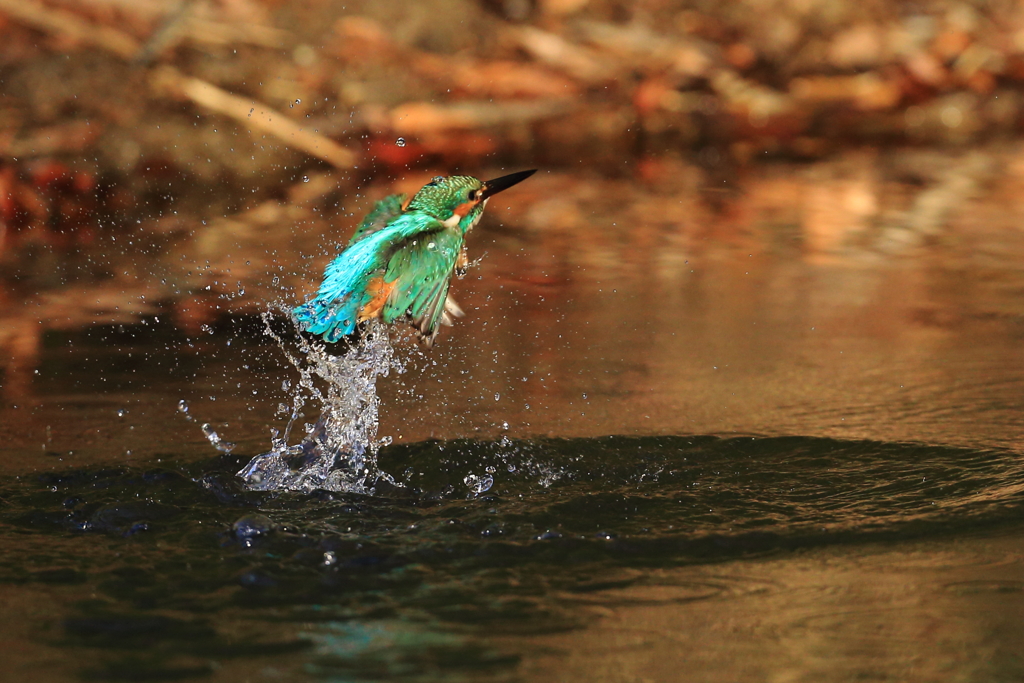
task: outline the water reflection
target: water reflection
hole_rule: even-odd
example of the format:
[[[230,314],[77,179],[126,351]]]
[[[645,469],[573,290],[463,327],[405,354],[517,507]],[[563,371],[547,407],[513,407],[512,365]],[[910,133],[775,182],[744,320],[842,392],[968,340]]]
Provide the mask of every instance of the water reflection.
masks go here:
[[[942,545],[927,543],[904,544],[899,550],[872,546],[851,559],[846,553],[825,552],[766,561],[752,561],[725,571],[718,567],[691,567],[651,572],[645,581],[621,590],[600,592],[590,601],[595,617],[589,628],[535,639],[534,645],[552,653],[528,658],[521,668],[531,680],[678,680],[680,671],[693,681],[730,680],[829,681],[860,679],[936,680],[956,676],[989,680],[1010,680],[1024,673],[1018,653],[1024,642],[1017,624],[1024,594],[1013,577],[1020,569],[1020,542],[1015,538],[996,538]],[[711,585],[719,589],[694,603],[687,599],[694,585]]]
[[[311,289],[335,245],[310,253],[322,234],[347,237],[349,216],[320,217],[326,202],[259,207],[190,235],[114,237],[84,255],[44,255],[65,266],[66,284],[31,279],[27,260],[4,272],[0,486],[0,598],[18,618],[0,627],[2,640],[17,643],[19,672],[72,651],[49,670],[51,678],[336,678],[597,679],[790,680],[1001,678],[1019,678],[1020,466],[1024,372],[1019,175],[1012,150],[979,157],[857,153],[825,165],[755,168],[724,180],[679,164],[640,183],[552,175],[530,187],[471,238],[472,256],[487,255],[457,287],[468,314],[427,354],[396,338],[405,373],[380,379],[380,434],[401,445],[384,450],[379,465],[396,483],[369,495],[319,493],[298,495],[244,491],[234,475],[291,417],[277,412],[295,372],[263,332],[267,301],[294,302]],[[682,434],[772,434],[796,438],[725,442]],[[358,214],[390,188],[373,187],[345,209]],[[658,435],[655,439],[560,440],[611,435]],[[211,435],[236,447],[215,461]],[[275,220],[294,226],[289,232],[265,230]]]
[[[791,433],[971,444],[1016,445],[1019,434],[1023,281],[1015,264],[1024,233],[1009,228],[1019,196],[1012,155],[992,152],[980,157],[907,152],[853,153],[836,161],[803,167],[763,166],[711,188],[712,177],[682,165],[647,185],[553,174],[541,177],[472,237],[471,254],[485,257],[456,288],[472,313],[428,356],[409,349],[411,374],[385,383],[382,433],[398,440],[494,434],[719,433],[726,432]],[[68,271],[64,288],[18,278],[18,263],[6,283],[8,300],[0,335],[5,364],[2,387],[7,420],[31,426],[34,441],[57,421],[42,415],[53,410],[65,361],[76,357],[73,382],[111,394],[110,344],[131,344],[157,365],[174,357],[176,384],[141,361],[123,382],[174,398],[204,401],[202,422],[239,423],[234,434],[216,430],[228,441],[243,439],[246,425],[274,422],[266,407],[279,403],[283,362],[244,349],[263,342],[256,317],[274,299],[292,303],[310,288],[335,246],[321,234],[345,239],[352,217],[320,218],[331,184],[324,176],[294,204],[269,203],[172,241],[140,230],[130,241],[115,236]],[[345,208],[356,215],[387,188],[372,188]],[[291,231],[265,230],[274,221],[290,222]],[[913,233],[915,239],[893,242],[893,230]],[[74,332],[101,320],[107,327]],[[977,176],[997,166],[1004,174]]]

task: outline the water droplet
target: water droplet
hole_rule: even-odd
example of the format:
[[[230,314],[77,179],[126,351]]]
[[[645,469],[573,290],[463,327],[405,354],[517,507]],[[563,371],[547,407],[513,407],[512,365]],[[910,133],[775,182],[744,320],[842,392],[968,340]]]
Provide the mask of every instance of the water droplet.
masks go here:
[[[235,444],[229,442],[223,441],[209,423],[204,423],[201,428],[208,441],[219,451],[225,453],[229,453],[235,448]]]
[[[123,409],[120,409],[116,411],[117,416],[119,417],[123,417],[127,414],[127,410]]]
[[[232,526],[232,530],[236,538],[240,540],[254,538],[268,535],[274,530],[274,523],[269,517],[259,514],[253,514],[244,516],[236,521]]]
[[[481,494],[489,490],[493,485],[493,477],[486,475],[482,476],[470,474],[464,478],[464,482],[474,494]]]
[[[250,119],[253,112],[254,112],[254,108],[251,108],[249,114],[248,112],[248,117],[250,117]]]
[[[494,397],[495,401],[500,401],[500,393],[495,393]]]
[[[400,147],[403,147],[407,145],[406,141],[403,137],[399,137],[396,141],[396,145]]]

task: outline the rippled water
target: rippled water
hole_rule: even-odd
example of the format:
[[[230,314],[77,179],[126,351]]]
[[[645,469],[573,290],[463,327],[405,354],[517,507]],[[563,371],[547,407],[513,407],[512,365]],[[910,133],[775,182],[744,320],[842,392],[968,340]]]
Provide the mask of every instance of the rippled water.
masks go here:
[[[611,437],[572,439],[431,442],[384,448],[379,455],[401,483],[370,496],[351,493],[273,493],[248,491],[234,474],[242,460],[232,456],[146,468],[110,467],[9,479],[0,486],[0,521],[9,551],[0,562],[4,594],[43,593],[51,616],[42,618],[26,636],[77,653],[73,670],[89,679],[148,680],[209,675],[233,681],[242,676],[422,680],[463,676],[473,680],[502,680],[522,674],[522,665],[550,667],[553,651],[597,638],[590,628],[622,642],[623,632],[655,618],[688,622],[687,629],[640,628],[642,661],[697,638],[695,618],[759,642],[764,668],[786,656],[777,646],[808,633],[837,640],[840,649],[867,648],[883,633],[913,641],[928,624],[908,624],[876,587],[864,587],[866,603],[843,605],[850,612],[806,609],[810,597],[833,603],[849,578],[806,587],[809,572],[859,576],[865,563],[919,592],[923,567],[946,582],[930,589],[969,607],[996,594],[1019,608],[1024,597],[1019,542],[1001,556],[988,549],[983,562],[1005,563],[998,579],[969,579],[943,565],[978,562],[973,556],[917,540],[1017,527],[1024,517],[1023,466],[1015,452],[796,437]],[[993,643],[1006,661],[994,663],[1000,675],[1021,674],[1021,661],[998,648],[1021,643],[1019,629]],[[761,620],[778,620],[773,632],[720,617],[744,604]],[[872,665],[853,651],[845,665],[852,672],[870,671]],[[494,480],[482,493],[469,480],[487,472]],[[923,616],[938,626],[945,618],[930,606]],[[638,643],[625,645],[632,663]]]

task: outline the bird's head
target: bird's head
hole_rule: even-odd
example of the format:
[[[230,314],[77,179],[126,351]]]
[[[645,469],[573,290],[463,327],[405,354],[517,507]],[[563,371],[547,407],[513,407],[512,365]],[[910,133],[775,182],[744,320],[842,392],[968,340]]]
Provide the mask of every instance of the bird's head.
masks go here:
[[[480,219],[488,198],[522,181],[534,174],[537,170],[530,170],[515,173],[491,180],[482,181],[470,176],[439,176],[434,178],[416,193],[410,202],[407,210],[420,211],[434,217],[448,227],[459,226],[464,234],[468,232]]]

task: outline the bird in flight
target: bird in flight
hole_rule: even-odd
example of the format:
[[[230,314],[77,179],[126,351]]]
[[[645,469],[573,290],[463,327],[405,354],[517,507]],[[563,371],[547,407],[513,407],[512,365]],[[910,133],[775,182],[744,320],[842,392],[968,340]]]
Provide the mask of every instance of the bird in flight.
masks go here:
[[[388,324],[405,319],[411,323],[420,341],[428,348],[433,344],[441,325],[449,325],[464,313],[448,295],[452,275],[465,269],[468,263],[464,244],[465,236],[478,222],[490,197],[519,183],[534,174],[537,170],[527,170],[484,181],[468,176],[437,176],[421,188],[403,209],[404,195],[391,195],[380,201],[362,221],[346,247],[326,268],[322,284],[314,297],[292,310],[301,329],[332,343],[353,334],[360,323],[377,318]]]

